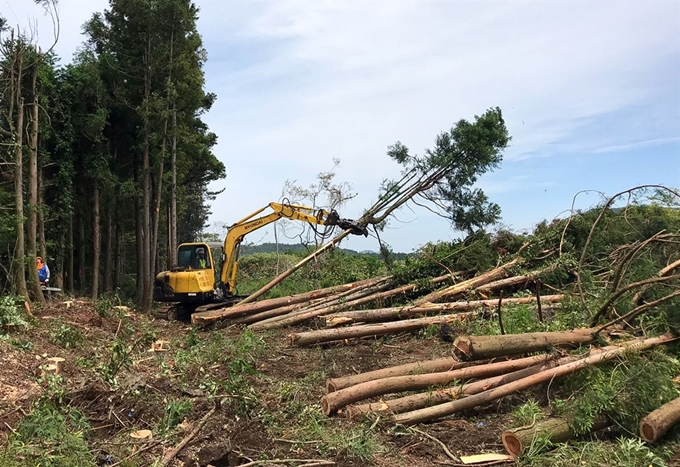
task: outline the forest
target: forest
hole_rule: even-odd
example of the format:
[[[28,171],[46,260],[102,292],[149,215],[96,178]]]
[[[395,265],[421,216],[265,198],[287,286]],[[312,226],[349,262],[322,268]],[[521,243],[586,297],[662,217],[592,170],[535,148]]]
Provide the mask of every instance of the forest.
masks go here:
[[[0,197],[2,201],[0,241],[0,289],[43,302],[36,270],[36,255],[45,259],[50,269],[52,284],[66,292],[95,297],[121,289],[147,311],[151,308],[151,283],[154,272],[173,262],[178,242],[193,240],[202,230],[208,218],[209,182],[225,177],[225,167],[210,150],[218,140],[201,119],[217,97],[206,90],[203,68],[207,55],[196,27],[198,8],[189,1],[112,2],[111,8],[92,17],[84,27],[87,40],[69,63],[63,67],[54,52],[36,47],[29,25],[13,27],[3,19],[0,55],[2,59],[0,129],[3,162],[0,168]],[[54,16],[57,4],[47,0],[39,2]]]
[[[205,88],[204,64],[208,58],[197,26],[200,10],[189,0],[113,0],[84,25],[86,41],[66,66],[53,51],[38,48],[29,28],[0,24],[0,155],[0,466],[197,466],[492,466],[680,466],[680,189],[645,183],[602,197],[600,203],[582,211],[571,206],[554,219],[537,219],[533,228],[519,233],[501,226],[501,208],[478,187],[480,177],[500,168],[511,139],[501,108],[492,107],[471,119],[459,119],[435,136],[431,148],[418,155],[398,141],[386,149],[387,159],[401,169],[399,179],[385,179],[373,204],[351,221],[330,215],[353,196],[332,171],[322,173],[306,188],[284,180],[279,225],[303,219],[294,244],[243,244],[238,264],[226,275],[215,266],[181,266],[177,247],[184,242],[222,242],[225,238],[207,231],[213,181],[226,177],[226,167],[212,152],[218,140],[202,119],[218,97]],[[391,251],[388,227],[402,209],[425,209],[447,219],[457,239],[427,243],[408,254]],[[208,305],[183,307],[184,314],[170,315],[176,304],[156,301],[155,277],[199,278],[211,270]],[[353,233],[375,239],[377,254],[343,249],[342,240]],[[213,295],[233,270],[238,286],[228,297]],[[53,293],[41,286],[38,257],[49,264]],[[48,13],[56,14],[55,1],[38,0]],[[312,217],[301,217],[296,203],[308,204]]]

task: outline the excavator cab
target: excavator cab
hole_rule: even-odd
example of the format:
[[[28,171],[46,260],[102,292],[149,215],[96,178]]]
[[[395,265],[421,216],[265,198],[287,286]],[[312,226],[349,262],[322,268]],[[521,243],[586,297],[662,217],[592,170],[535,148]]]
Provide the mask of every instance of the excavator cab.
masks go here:
[[[225,294],[219,284],[219,267],[223,258],[222,243],[186,243],[179,246],[177,252],[178,264],[169,271],[159,273],[156,277],[154,284],[154,300],[161,302],[185,302],[208,303],[221,300]]]

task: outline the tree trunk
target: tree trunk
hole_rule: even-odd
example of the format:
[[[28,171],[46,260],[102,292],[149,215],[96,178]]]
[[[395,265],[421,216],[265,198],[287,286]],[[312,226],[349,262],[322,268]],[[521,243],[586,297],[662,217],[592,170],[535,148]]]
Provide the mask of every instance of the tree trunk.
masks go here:
[[[146,313],[150,312],[152,304],[152,276],[151,272],[153,259],[151,255],[152,251],[151,212],[150,133],[150,111],[151,85],[151,36],[147,37],[146,52],[144,58],[144,97],[142,173],[142,245],[142,262],[141,275],[142,291],[141,310]]]
[[[345,230],[326,244],[278,276],[257,291],[252,294],[245,299],[238,303],[239,305],[251,302],[257,299],[293,273],[298,270],[324,252],[330,249],[351,233],[351,230]]]
[[[538,438],[549,441],[554,444],[561,443],[570,440],[575,439],[577,436],[570,427],[568,419],[560,418],[552,418],[535,423],[529,426],[504,431],[502,434],[502,441],[507,453],[514,457],[517,457],[524,453],[526,448],[532,445],[533,441]],[[605,416],[598,416],[594,421],[593,425],[589,432],[592,433],[603,429],[610,425],[609,419]]]
[[[389,334],[394,334],[422,329],[432,325],[436,325],[458,321],[463,321],[475,316],[477,313],[470,312],[447,315],[443,315],[432,317],[414,319],[385,323],[362,325],[333,329],[326,329],[297,333],[293,333],[289,335],[290,345],[301,347],[315,344],[340,340],[370,336],[377,336]]]
[[[82,211],[78,217],[79,221],[79,234],[78,263],[79,289],[81,294],[84,296],[87,285],[85,248],[86,244],[85,225],[84,213]]]
[[[14,182],[15,190],[15,210],[16,218],[15,222],[16,238],[16,244],[15,255],[16,265],[15,269],[16,291],[18,295],[28,298],[28,293],[26,281],[26,257],[24,231],[23,181],[23,133],[24,99],[20,95],[20,81],[18,79],[16,92],[17,98],[16,121]],[[19,76],[21,78],[21,61],[22,55],[19,55]],[[32,269],[36,269],[35,260],[30,266]]]
[[[122,284],[122,280],[126,273],[125,266],[125,260],[124,256],[125,248],[125,232],[122,223],[118,222],[116,230],[116,244],[115,261],[114,288],[119,288]]]
[[[45,230],[44,215],[43,211],[44,197],[43,178],[41,169],[38,172],[38,200],[37,204],[38,208],[37,214],[38,232],[38,251],[40,256],[49,264],[49,261],[46,244]],[[56,274],[62,268],[54,268]],[[60,229],[60,232],[63,236],[63,229]],[[59,284],[57,287],[61,287]]]
[[[640,434],[643,439],[649,443],[654,443],[664,435],[667,431],[680,422],[680,398],[677,398],[672,401],[664,405],[650,413],[641,420],[640,425]]]
[[[92,277],[92,299],[95,300],[98,298],[99,288],[99,277],[101,246],[100,212],[100,194],[98,182],[95,178],[93,189],[93,248]]]
[[[27,259],[29,266],[28,273],[30,291],[33,296],[33,299],[39,303],[44,303],[45,299],[41,289],[38,273],[36,266],[37,242],[38,184],[38,99],[36,92],[37,72],[37,63],[34,67],[31,92],[33,96],[33,102],[30,108],[30,129],[27,142],[30,150],[28,164],[29,168],[28,175],[28,202],[27,225]],[[43,261],[48,261],[44,257]]]
[[[495,308],[498,304],[498,299],[454,302],[431,304],[420,306],[406,306],[367,310],[359,310],[333,314],[326,317],[326,327],[332,327],[356,323],[370,323],[391,321],[416,317],[446,311],[467,311],[482,308]],[[535,297],[522,297],[502,299],[502,305],[511,304],[528,304],[537,302]],[[541,303],[557,303],[564,299],[563,295],[541,296]]]
[[[550,360],[544,363],[535,365],[506,374],[480,380],[460,386],[431,390],[427,392],[379,402],[347,407],[344,413],[347,418],[355,418],[369,412],[389,412],[393,414],[407,412],[457,399],[463,396],[474,394],[515,381],[568,362],[576,360],[576,357],[566,357],[558,360]]]
[[[341,285],[329,287],[295,295],[265,300],[208,311],[196,313],[192,314],[192,324],[207,324],[219,320],[250,315],[282,307],[286,307],[303,303],[341,293],[347,291],[354,290],[362,286],[386,279],[387,278],[381,278],[377,279],[369,279]]]
[[[73,294],[75,292],[74,275],[74,253],[73,216],[73,212],[70,212],[67,230],[67,239],[66,262],[67,286],[69,292]]]
[[[642,351],[677,340],[674,336],[667,334],[662,336],[643,340],[634,340],[608,350],[547,370],[526,378],[458,400],[453,401],[427,408],[396,415],[393,419],[396,423],[408,425],[430,421],[497,400],[506,396],[581,370],[590,366],[613,359],[626,352],[635,351]]]
[[[474,365],[476,363],[461,362],[452,357],[446,357],[427,361],[422,361],[390,367],[348,376],[327,379],[326,384],[326,388],[328,393],[369,381],[398,376],[411,375],[449,371]]]
[[[109,293],[113,291],[112,284],[112,277],[114,265],[113,254],[114,238],[115,236],[113,224],[114,210],[114,201],[110,200],[107,204],[105,223],[105,229],[106,239],[104,252],[105,256],[103,276],[103,293]]]
[[[543,362],[548,359],[548,355],[539,355],[525,358],[463,368],[451,371],[419,375],[399,376],[365,382],[324,395],[321,401],[322,410],[324,414],[329,415],[351,403],[386,394],[425,389],[438,384],[446,384],[456,380],[463,380],[475,378],[492,376],[518,370]]]
[[[515,259],[497,268],[441,290],[436,291],[421,298],[414,302],[414,305],[419,305],[440,300],[444,298],[449,298],[464,293],[469,289],[473,289],[506,276],[511,268],[518,264],[519,260]]]
[[[485,335],[475,336],[460,336],[456,338],[453,344],[455,355],[462,360],[472,360],[485,359],[503,356],[508,356],[545,350],[551,347],[577,347],[582,344],[589,344],[595,340],[594,329],[587,328],[566,332],[539,332],[516,334],[510,334],[489,336]]]

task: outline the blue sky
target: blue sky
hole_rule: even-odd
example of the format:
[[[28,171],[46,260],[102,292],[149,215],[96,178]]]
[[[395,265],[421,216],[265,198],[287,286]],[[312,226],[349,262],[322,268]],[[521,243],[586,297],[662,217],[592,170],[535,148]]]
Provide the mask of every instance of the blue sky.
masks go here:
[[[483,176],[478,183],[503,210],[503,224],[516,230],[529,229],[541,219],[552,219],[569,208],[577,191],[593,190],[578,197],[576,207],[588,207],[621,190],[648,183],[680,187],[680,1],[511,1],[483,2],[410,0],[332,1],[295,1],[197,0],[202,15],[198,25],[209,55],[205,70],[208,90],[218,94],[216,105],[204,118],[219,138],[215,153],[226,165],[228,177],[213,188],[225,190],[212,205],[214,231],[279,198],[286,179],[304,186],[312,184],[317,173],[331,169],[333,157],[341,160],[336,180],[350,182],[358,196],[340,211],[344,217],[355,217],[374,202],[381,180],[397,176],[399,168],[386,157],[386,147],[399,140],[418,153],[431,146],[436,135],[462,118],[470,119],[491,107],[500,106],[513,139],[497,172]],[[408,252],[429,241],[458,238],[445,221],[420,208],[402,210],[381,237],[397,251]],[[60,0],[62,34],[56,51],[67,60],[81,41],[78,26],[109,3],[102,0]],[[41,43],[50,40],[49,21],[27,0],[0,0],[0,11],[13,22],[26,23],[29,16],[37,19]],[[377,249],[376,239],[352,239],[344,245],[357,249]],[[272,241],[273,227],[249,235],[247,242]]]

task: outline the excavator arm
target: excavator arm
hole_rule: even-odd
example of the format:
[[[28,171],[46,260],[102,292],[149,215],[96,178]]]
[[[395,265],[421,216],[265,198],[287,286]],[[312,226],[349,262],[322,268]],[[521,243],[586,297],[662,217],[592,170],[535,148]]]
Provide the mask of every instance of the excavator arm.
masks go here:
[[[340,218],[334,210],[330,211],[292,204],[269,203],[270,204],[252,213],[229,227],[223,248],[225,256],[220,275],[220,280],[226,287],[228,293],[234,293],[238,264],[238,257],[240,245],[246,235],[282,218],[329,226],[337,226],[345,230],[351,230],[351,234],[368,236],[367,227],[353,220]],[[273,212],[257,217],[268,208],[272,208]]]

